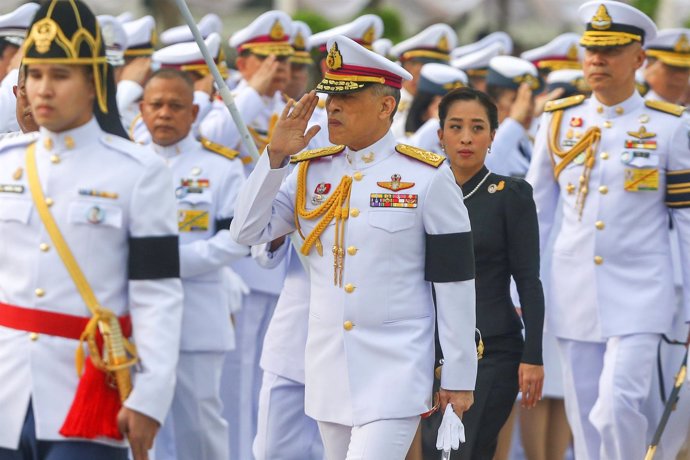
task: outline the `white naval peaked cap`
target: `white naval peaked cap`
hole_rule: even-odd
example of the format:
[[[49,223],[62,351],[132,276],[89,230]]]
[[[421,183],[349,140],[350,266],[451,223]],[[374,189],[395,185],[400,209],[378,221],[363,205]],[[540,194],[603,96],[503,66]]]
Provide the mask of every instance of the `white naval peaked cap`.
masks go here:
[[[329,50],[326,58],[327,70],[322,81],[316,87],[316,91],[331,94],[341,94],[360,90],[373,83],[388,85],[399,90],[402,86],[403,80],[411,80],[413,76],[399,65],[376,53],[367,49],[353,40],[343,36],[337,36],[328,40],[327,45]]]
[[[133,20],[134,20],[134,16],[131,12],[127,11],[116,16],[117,21],[121,23],[122,24],[124,24]]]
[[[159,37],[162,45],[167,46],[172,44],[195,41],[191,30],[187,24],[173,27],[162,32]],[[205,39],[212,33],[216,33],[221,34],[223,26],[221,18],[217,15],[213,13],[209,13],[202,17],[197,26],[203,38]]]
[[[561,69],[550,72],[546,78],[546,91],[551,91],[558,88],[563,88],[564,92],[561,97],[568,97],[573,95],[585,93],[591,90],[587,84],[582,70],[578,69]]]
[[[100,15],[96,17],[100,26],[105,46],[107,62],[115,67],[125,65],[124,55],[127,45],[127,36],[122,24],[114,17],[110,15]]]
[[[208,66],[199,47],[196,42],[184,42],[170,45],[153,53],[152,60],[156,68],[169,68],[206,75],[210,73]],[[219,69],[224,77],[227,77],[227,67],[224,62],[223,52],[221,54],[221,43],[222,39],[220,35],[214,32],[209,35],[204,41],[209,52],[214,58],[215,62],[219,65]]]
[[[390,57],[390,51],[393,46],[393,44],[391,40],[387,38],[379,38],[373,42],[372,46],[372,50],[378,54],[385,57]]]
[[[690,29],[677,28],[675,29],[666,29],[660,30],[655,38],[647,42],[646,47],[646,52],[647,56],[655,58],[668,65],[678,67],[690,67]]]
[[[293,20],[292,25],[291,39],[290,41],[295,53],[290,58],[290,63],[301,64],[313,64],[313,60],[310,53],[309,40],[312,34],[311,29],[306,23],[297,20]]]
[[[454,89],[468,86],[468,78],[466,73],[447,64],[435,63],[427,63],[422,66],[420,73],[420,78],[417,86],[417,90],[426,93],[443,96],[448,92]]]
[[[36,12],[41,6],[36,3],[28,3],[21,6],[9,13],[0,16],[0,39],[10,43],[18,47],[22,45],[28,29],[32,22]]]
[[[487,75],[489,63],[494,57],[506,54],[506,50],[503,43],[496,42],[481,50],[476,51],[451,61],[451,65],[454,67],[464,71],[471,77],[484,77]]]
[[[500,31],[492,33],[473,43],[458,47],[451,51],[451,58],[454,59],[459,58],[478,51],[497,43],[501,44],[503,49],[503,54],[511,54],[513,50],[513,40],[506,32]]]
[[[325,53],[328,51],[327,44],[330,39],[337,36],[343,36],[348,38],[371,50],[373,43],[383,35],[384,29],[383,21],[378,15],[372,14],[365,14],[348,23],[312,35],[310,42],[310,48],[318,48],[320,52]]]
[[[149,14],[138,19],[122,24],[127,36],[127,40],[128,46],[125,52],[125,57],[152,56],[157,39],[155,29],[155,19]]]
[[[442,23],[438,23],[430,26],[413,36],[395,45],[390,51],[391,55],[401,62],[412,60],[428,63],[433,62],[447,63],[450,59],[450,51],[455,48],[457,41],[457,35],[453,28],[446,24]]]
[[[559,35],[546,44],[536,48],[521,53],[520,58],[530,61],[540,69],[552,71],[564,69],[580,69],[583,53],[582,47],[579,45],[580,35],[575,33],[570,32]]]
[[[655,38],[657,32],[656,25],[646,14],[631,6],[621,2],[609,0],[594,0],[581,5],[578,10],[578,16],[586,26],[586,30],[581,37],[580,44],[586,47],[604,47],[625,45],[635,41],[645,44],[646,42]]]
[[[273,55],[280,56],[288,56],[292,55],[294,51],[290,43],[290,34],[292,30],[292,20],[288,14],[282,11],[273,10],[264,13],[259,16],[246,27],[234,33],[229,40],[230,46],[237,49],[238,53],[245,51],[251,51],[251,53],[263,56]]]
[[[527,83],[534,93],[539,92],[543,89],[543,82],[540,77],[537,68],[530,62],[526,60],[512,56],[498,56],[490,59],[487,77],[486,81],[488,85],[513,89],[517,89],[521,83]]]

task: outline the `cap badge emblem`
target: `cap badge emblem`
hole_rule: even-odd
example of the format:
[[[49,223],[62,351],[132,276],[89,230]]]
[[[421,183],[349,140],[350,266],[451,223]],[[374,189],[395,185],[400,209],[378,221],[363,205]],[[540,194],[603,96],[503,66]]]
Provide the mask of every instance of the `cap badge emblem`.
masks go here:
[[[612,19],[609,15],[606,8],[602,3],[597,10],[596,14],[592,17],[591,21],[591,25],[593,29],[598,30],[606,30],[610,28],[612,24]]]
[[[578,53],[578,49],[577,45],[573,44],[569,47],[569,48],[566,54],[566,56],[568,60],[577,61],[579,57]]]
[[[441,51],[446,52],[450,51],[449,50],[448,40],[446,35],[442,35],[437,44],[437,48]]]
[[[306,47],[304,36],[302,34],[300,30],[295,36],[294,41],[294,47],[300,49],[305,49]]]
[[[526,83],[530,89],[535,90],[539,88],[539,80],[534,76],[530,74],[526,74],[515,77],[513,80],[516,83]]]
[[[681,34],[681,35],[678,40],[674,46],[674,51],[680,53],[690,53],[690,44],[688,40],[688,38],[685,34]]]
[[[375,29],[373,25],[372,24],[365,32],[362,37],[363,45],[367,46],[371,46],[374,40],[375,36]]]
[[[55,21],[50,18],[45,18],[35,23],[32,28],[30,36],[35,42],[36,49],[39,53],[44,54],[48,52],[52,43],[58,32],[58,27]]]
[[[339,50],[336,42],[335,41],[329,51],[326,61],[328,68],[332,70],[339,70],[342,66],[342,56]]]
[[[271,29],[269,35],[272,40],[277,41],[282,40],[284,37],[284,30],[280,20],[276,19],[276,20]]]

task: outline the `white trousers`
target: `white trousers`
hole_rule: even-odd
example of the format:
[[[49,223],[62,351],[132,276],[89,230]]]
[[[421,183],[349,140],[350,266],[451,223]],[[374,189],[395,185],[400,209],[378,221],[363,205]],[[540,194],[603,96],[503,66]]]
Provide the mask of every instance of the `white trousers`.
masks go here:
[[[278,299],[276,295],[253,291],[244,297],[241,309],[235,316],[236,348],[228,353],[223,369],[221,388],[221,395],[224,405],[223,414],[230,426],[230,459],[235,460],[252,460],[252,443],[256,435],[258,403],[263,371],[259,365],[265,335]]]
[[[643,459],[647,448],[647,429],[649,422],[642,412],[642,407],[648,397],[656,361],[658,334],[637,334],[610,338],[604,343],[582,342],[558,338],[558,345],[562,360],[566,412],[574,437],[575,457],[579,460],[624,460]]]
[[[178,363],[176,386],[171,410],[156,441],[156,459],[161,460],[184,460],[188,459],[201,460],[229,459],[229,435],[228,424],[222,416],[222,403],[219,395],[222,366],[225,358],[225,352],[189,352],[181,351]]]
[[[348,426],[327,422],[318,422],[327,460],[404,460],[408,452],[420,421],[420,416],[407,417],[409,418],[380,420],[359,426]]]
[[[253,452],[255,460],[323,460],[323,449],[316,421],[306,415],[304,411],[304,384],[286,378],[264,370],[263,380],[259,398],[257,434],[253,444]]]

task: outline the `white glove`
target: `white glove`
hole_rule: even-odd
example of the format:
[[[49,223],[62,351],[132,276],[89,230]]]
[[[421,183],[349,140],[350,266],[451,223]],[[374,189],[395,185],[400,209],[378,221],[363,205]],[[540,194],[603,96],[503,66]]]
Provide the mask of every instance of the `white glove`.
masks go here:
[[[222,281],[227,292],[229,307],[231,313],[237,313],[240,309],[241,311],[243,295],[249,294],[250,290],[242,278],[234,271],[229,267],[225,266],[221,271]]]
[[[453,410],[452,404],[447,404],[442,421],[439,428],[436,446],[438,450],[442,450],[444,453],[450,453],[451,449],[456,450],[459,448],[459,444],[465,442],[465,432],[463,423]]]

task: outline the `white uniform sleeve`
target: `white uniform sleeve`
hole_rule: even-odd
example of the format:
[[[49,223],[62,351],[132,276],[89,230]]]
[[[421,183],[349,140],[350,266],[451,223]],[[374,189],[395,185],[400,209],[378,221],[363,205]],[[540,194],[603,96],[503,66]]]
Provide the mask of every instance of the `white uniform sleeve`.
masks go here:
[[[284,242],[274,251],[270,251],[271,243],[268,243],[252,246],[251,251],[252,258],[256,261],[258,265],[266,269],[272,269],[279,265],[285,258],[287,254],[287,249],[290,245],[287,236]]]
[[[491,154],[487,155],[485,163],[488,169],[496,174],[509,176],[516,171],[520,170],[520,166],[514,163],[515,153],[518,149],[518,146],[526,134],[524,127],[514,119],[508,117],[501,124],[497,130],[491,148]]]
[[[143,95],[143,87],[137,82],[129,80],[122,80],[117,85],[116,97],[117,105],[123,125],[126,129],[129,129],[140,111],[138,101]]]
[[[129,298],[133,329],[133,336],[140,360],[140,371],[135,373],[133,391],[123,405],[147,415],[163,423],[172,401],[180,343],[182,312],[182,286],[178,277],[177,232],[176,205],[172,190],[172,175],[162,161],[151,161],[135,187],[131,203],[129,228],[130,238],[130,269]]]
[[[444,164],[440,167],[431,183],[424,203],[423,218],[427,241],[425,279],[433,282],[436,295],[438,334],[444,358],[441,387],[448,390],[474,390],[477,370],[477,359],[475,342],[476,310],[474,275],[474,251],[469,216],[463,202],[462,191],[456,183],[450,167]]]
[[[552,162],[548,145],[548,132],[551,119],[551,115],[547,113],[543,115],[536,138],[532,158],[526,179],[533,188],[533,196],[536,206],[539,225],[541,252],[549,240],[551,230],[556,214],[559,197],[559,185],[554,179]]]
[[[0,133],[13,132],[19,131],[19,126],[16,117],[16,98],[13,92],[13,87],[17,84],[19,72],[18,69],[12,69],[4,78],[0,84]]]

